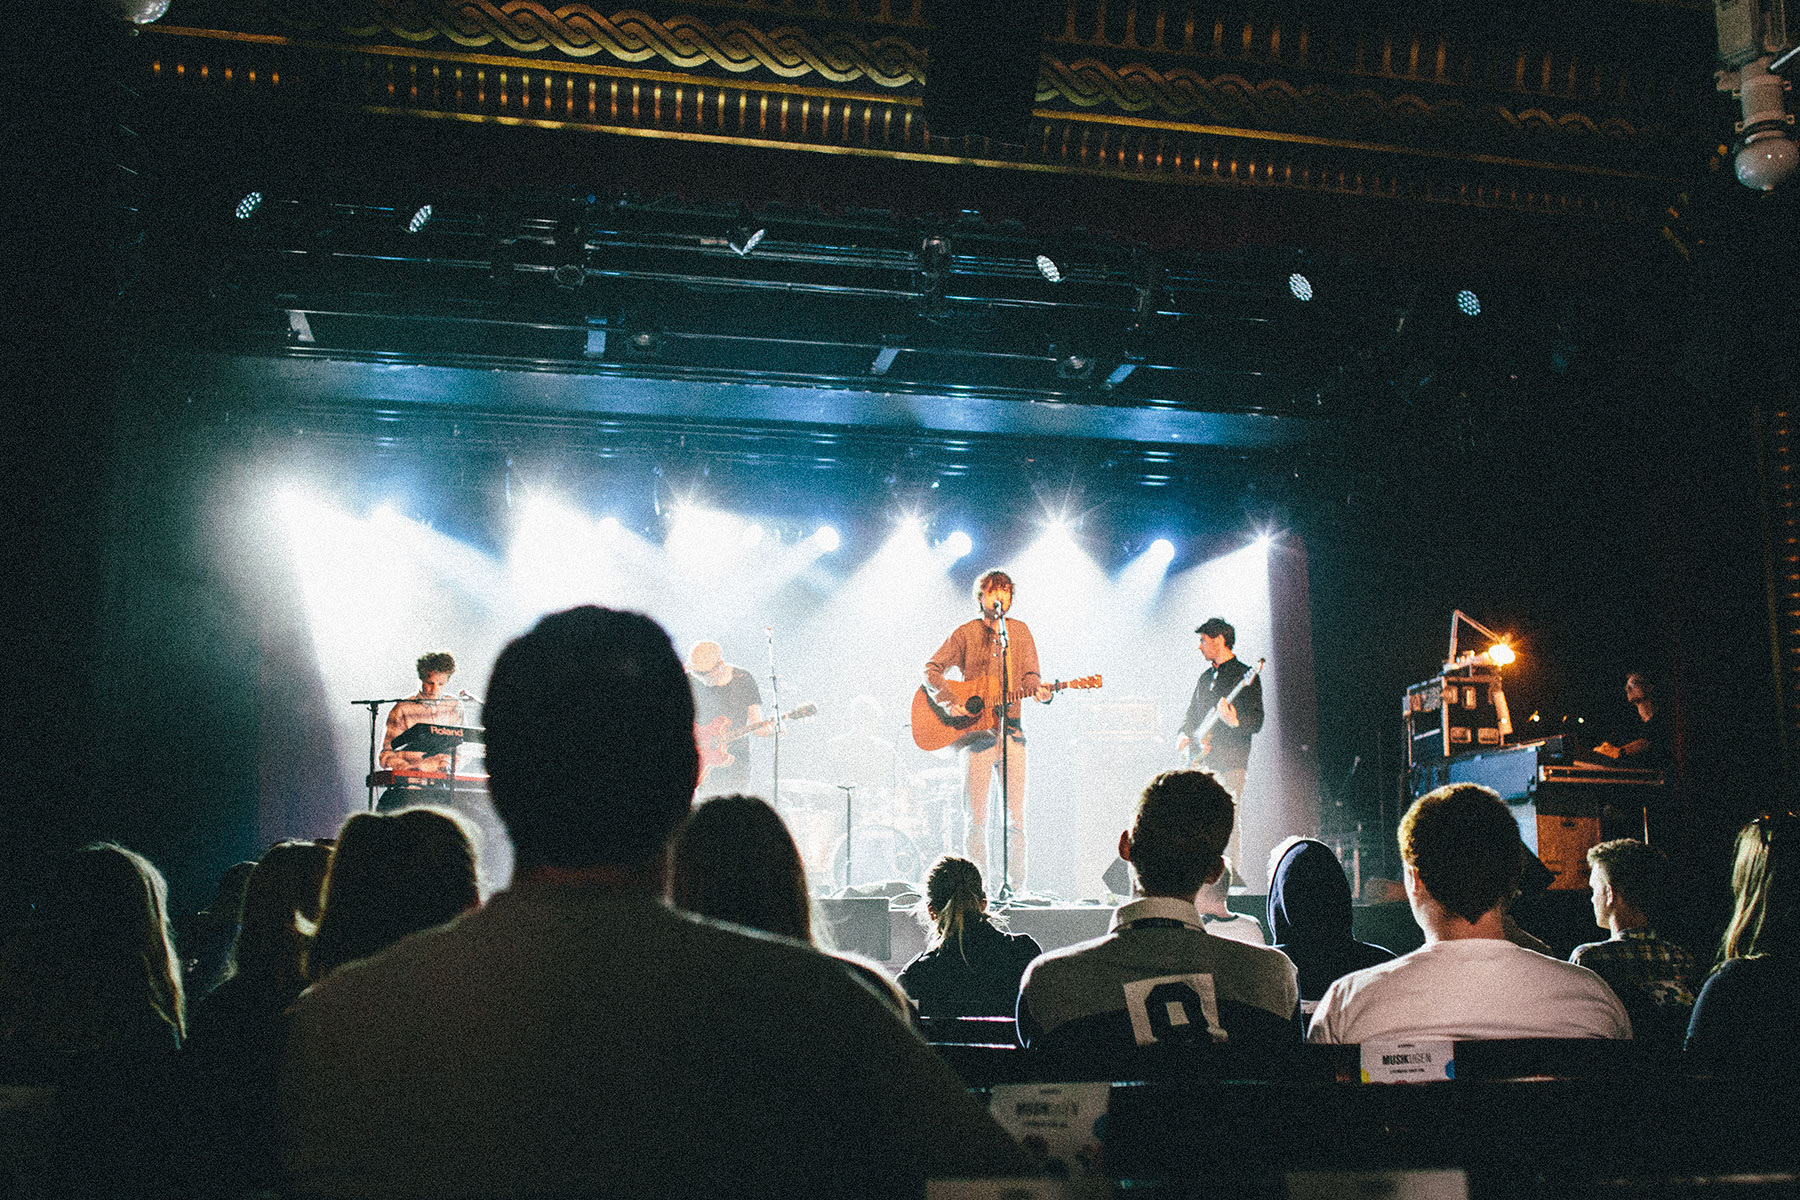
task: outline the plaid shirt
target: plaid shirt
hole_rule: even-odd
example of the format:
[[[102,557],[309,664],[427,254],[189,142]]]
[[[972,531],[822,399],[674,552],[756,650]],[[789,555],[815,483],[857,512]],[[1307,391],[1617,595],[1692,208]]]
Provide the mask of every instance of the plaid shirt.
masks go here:
[[[1699,979],[1696,965],[1690,954],[1678,945],[1660,938],[1650,929],[1625,930],[1610,940],[1582,945],[1575,949],[1569,961],[1596,972],[1623,999],[1634,990],[1659,1007],[1692,1008]]]

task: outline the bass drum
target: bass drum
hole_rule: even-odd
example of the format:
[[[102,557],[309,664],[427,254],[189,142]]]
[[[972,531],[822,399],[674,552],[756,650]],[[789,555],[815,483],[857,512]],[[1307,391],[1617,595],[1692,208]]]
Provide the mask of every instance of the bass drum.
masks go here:
[[[858,825],[853,832],[853,841],[840,835],[830,857],[831,878],[835,888],[858,886],[901,880],[916,888],[921,886],[925,864],[916,843],[902,830],[886,825]],[[849,855],[850,875],[846,878],[846,849],[853,851]]]

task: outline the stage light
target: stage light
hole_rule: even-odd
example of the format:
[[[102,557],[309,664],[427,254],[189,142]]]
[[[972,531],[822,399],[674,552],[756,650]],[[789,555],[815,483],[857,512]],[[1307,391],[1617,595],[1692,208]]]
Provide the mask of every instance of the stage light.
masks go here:
[[[1516,655],[1510,646],[1503,642],[1497,642],[1488,649],[1487,654],[1488,659],[1496,666],[1504,666],[1513,663],[1516,659]]]
[[[1172,561],[1175,551],[1173,543],[1165,538],[1158,538],[1151,543],[1147,552],[1154,558],[1159,559],[1165,563]]]
[[[433,214],[433,208],[430,203],[420,205],[413,213],[405,227],[408,234],[418,234],[431,222]]]
[[[259,191],[252,191],[243,196],[236,205],[234,212],[235,218],[239,220],[248,220],[259,210],[264,200],[264,195]]]
[[[604,535],[610,537],[615,536],[623,532],[623,525],[616,517],[608,516],[601,519],[597,524],[597,529]]]
[[[556,266],[553,272],[553,282],[560,288],[571,291],[580,288],[586,279],[586,268],[584,264],[572,262]]]
[[[761,544],[765,535],[765,531],[761,525],[752,523],[745,527],[740,538],[741,544],[745,549],[753,549]]]
[[[1466,316],[1472,318],[1479,316],[1482,310],[1480,300],[1474,291],[1467,289],[1463,289],[1456,294],[1456,302],[1458,309]]]
[[[1059,283],[1064,280],[1064,276],[1058,264],[1049,256],[1039,253],[1035,258],[1036,267],[1045,280],[1053,284]]]
[[[840,535],[836,529],[829,525],[823,525],[815,532],[813,537],[822,550],[828,553],[837,550],[841,543]]]
[[[951,533],[942,544],[953,560],[960,559],[971,553],[973,546],[972,540],[966,532],[958,530]]]
[[[1313,287],[1308,278],[1303,274],[1296,272],[1288,276],[1288,289],[1295,299],[1302,302],[1310,301],[1314,295]]]

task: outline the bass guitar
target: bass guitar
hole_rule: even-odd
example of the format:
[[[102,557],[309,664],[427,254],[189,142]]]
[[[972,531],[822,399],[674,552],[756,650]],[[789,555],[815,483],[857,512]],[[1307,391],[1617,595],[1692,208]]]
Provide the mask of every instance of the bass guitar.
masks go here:
[[[696,745],[700,756],[700,782],[704,783],[706,779],[714,770],[725,767],[735,761],[735,756],[729,751],[730,746],[745,738],[775,726],[776,719],[772,718],[739,728],[734,729],[730,717],[722,715],[705,725],[694,725]],[[787,722],[804,719],[817,714],[817,704],[809,703],[782,714],[783,730]]]
[[[998,681],[990,678],[967,681],[945,680],[946,703],[963,705],[970,712],[969,716],[954,716],[921,685],[913,699],[911,713],[912,734],[916,745],[925,752],[940,749],[972,735],[998,728],[998,715],[1012,705],[1034,695],[1034,690],[1024,689],[1009,693],[1003,698],[998,695]],[[1102,675],[1095,674],[1075,679],[1046,684],[1054,692],[1066,689],[1096,689],[1102,687]]]
[[[1190,768],[1210,754],[1210,732],[1220,718],[1219,708],[1216,703],[1202,720],[1190,736],[1187,744],[1180,754],[1180,766],[1184,769]],[[1248,685],[1258,678],[1266,662],[1266,658],[1259,658],[1254,668],[1241,678],[1220,703],[1233,703]]]

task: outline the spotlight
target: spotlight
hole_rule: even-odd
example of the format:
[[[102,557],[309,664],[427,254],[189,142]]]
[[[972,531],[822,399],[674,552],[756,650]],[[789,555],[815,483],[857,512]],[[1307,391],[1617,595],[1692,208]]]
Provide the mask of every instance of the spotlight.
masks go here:
[[[419,206],[413,213],[405,227],[408,234],[418,234],[431,222],[433,214],[433,206],[428,203]]]
[[[1509,645],[1503,642],[1496,642],[1486,653],[1487,658],[1496,666],[1504,666],[1513,663],[1516,659],[1515,653]]]
[[[615,516],[608,516],[601,519],[597,524],[597,529],[605,536],[611,537],[621,533],[623,529],[621,522]]]
[[[632,333],[628,338],[626,344],[633,353],[646,356],[654,354],[658,349],[660,342],[660,336],[657,332],[647,329],[641,329]]]
[[[1035,258],[1035,264],[1041,275],[1050,283],[1055,284],[1064,282],[1064,275],[1056,262],[1048,256],[1043,254],[1038,254]]]
[[[741,257],[746,256],[754,250],[766,236],[766,228],[752,228],[748,223],[735,227],[728,235],[727,240],[728,247]]]
[[[839,548],[841,541],[839,533],[831,525],[823,525],[813,535],[824,552],[832,552]]]
[[[1472,318],[1479,316],[1482,310],[1478,296],[1473,290],[1463,289],[1456,294],[1456,304],[1459,310],[1466,316]]]
[[[1173,559],[1175,551],[1173,543],[1165,538],[1158,538],[1151,543],[1148,549],[1150,554],[1166,563]]]
[[[955,559],[959,559],[969,554],[972,550],[972,540],[966,532],[959,530],[953,532],[945,539],[943,546]]]
[[[761,525],[752,523],[745,527],[741,536],[741,545],[747,549],[752,549],[760,545],[764,537],[764,531]]]
[[[264,200],[264,195],[259,191],[252,191],[243,196],[238,202],[234,211],[235,218],[241,221],[250,219],[260,208]]]
[[[1296,272],[1288,276],[1288,288],[1292,296],[1297,300],[1303,302],[1310,301],[1314,295],[1313,287],[1308,278],[1303,274]]]
[[[582,263],[571,263],[560,264],[554,269],[553,280],[558,287],[568,290],[575,290],[581,287],[586,277],[586,268]]]
[[[1741,103],[1742,119],[1736,129],[1744,136],[1734,158],[1735,174],[1742,185],[1768,192],[1791,176],[1800,162],[1800,153],[1790,132],[1795,118],[1786,111],[1786,82],[1770,68],[1781,66],[1781,61],[1772,62],[1765,56],[1744,64],[1735,74],[1721,72],[1719,79],[1721,89],[1734,85]],[[1791,58],[1792,54],[1782,55],[1782,61]]]

